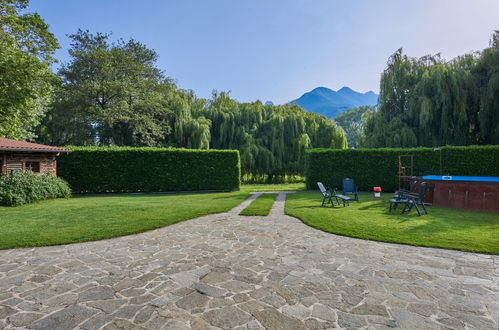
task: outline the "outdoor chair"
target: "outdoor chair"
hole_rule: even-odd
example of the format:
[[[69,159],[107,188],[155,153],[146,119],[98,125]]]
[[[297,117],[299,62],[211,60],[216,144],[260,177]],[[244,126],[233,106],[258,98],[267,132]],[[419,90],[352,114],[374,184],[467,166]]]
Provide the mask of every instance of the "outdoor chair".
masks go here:
[[[349,197],[344,195],[338,194],[337,194],[335,189],[330,190],[326,189],[324,185],[320,182],[317,182],[317,184],[322,195],[323,195],[322,206],[326,205],[331,204],[332,207],[343,204],[344,207],[346,207],[352,199]]]
[[[343,178],[343,195],[353,195],[354,197],[349,199],[352,200],[359,201],[358,196],[358,191],[356,186],[354,180],[349,178],[345,178],[344,180]]]
[[[409,190],[405,189],[400,189],[396,191],[395,192],[393,197],[396,198],[400,198],[400,199],[404,198],[405,195],[410,194],[415,192],[415,188],[416,184],[417,181],[413,179],[414,180],[411,180],[409,184],[410,184]]]
[[[399,204],[404,204],[404,207],[402,211],[402,214],[410,212],[414,207],[420,217],[422,214],[428,214],[426,207],[427,204],[423,201],[426,194],[427,186],[427,182],[422,182],[419,187],[419,193],[409,193],[399,194],[397,198],[390,199],[390,211],[396,209]],[[422,207],[422,210],[419,208]]]

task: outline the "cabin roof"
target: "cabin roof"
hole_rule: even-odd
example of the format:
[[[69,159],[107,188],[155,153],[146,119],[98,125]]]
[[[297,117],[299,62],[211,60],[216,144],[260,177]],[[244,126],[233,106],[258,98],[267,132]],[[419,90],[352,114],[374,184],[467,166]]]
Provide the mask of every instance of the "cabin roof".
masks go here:
[[[14,151],[37,152],[57,153],[64,152],[71,152],[63,148],[56,147],[39,144],[22,141],[19,141],[0,137],[0,151]]]

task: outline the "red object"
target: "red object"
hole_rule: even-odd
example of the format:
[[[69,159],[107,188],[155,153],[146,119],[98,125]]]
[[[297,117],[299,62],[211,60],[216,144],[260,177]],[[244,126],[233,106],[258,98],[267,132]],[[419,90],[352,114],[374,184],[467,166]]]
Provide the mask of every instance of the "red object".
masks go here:
[[[381,187],[377,186],[373,188],[374,192],[382,192],[382,191]]]

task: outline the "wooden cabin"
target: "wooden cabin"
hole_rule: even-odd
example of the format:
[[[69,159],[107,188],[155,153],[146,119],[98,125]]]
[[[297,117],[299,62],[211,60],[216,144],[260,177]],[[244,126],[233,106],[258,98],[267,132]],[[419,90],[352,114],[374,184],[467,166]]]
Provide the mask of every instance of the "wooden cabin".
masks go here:
[[[61,153],[71,152],[62,148],[8,139],[0,137],[0,154],[1,174],[7,174],[16,170],[29,171],[45,174],[49,173],[56,176],[57,172],[57,166],[56,157]]]

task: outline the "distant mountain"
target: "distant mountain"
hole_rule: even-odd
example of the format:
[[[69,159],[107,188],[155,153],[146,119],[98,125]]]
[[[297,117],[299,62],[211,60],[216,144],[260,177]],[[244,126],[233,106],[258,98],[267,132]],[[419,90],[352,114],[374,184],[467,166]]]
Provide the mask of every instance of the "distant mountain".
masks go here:
[[[299,98],[290,102],[296,104],[308,111],[320,114],[330,118],[335,118],[338,114],[353,108],[365,105],[371,105],[373,106],[377,104],[378,94],[371,91],[364,93],[357,92],[348,87],[343,87],[337,91],[334,91],[325,87],[318,87],[304,94]]]
[[[266,106],[269,105],[273,105],[275,104],[271,101],[267,101],[263,104]]]

